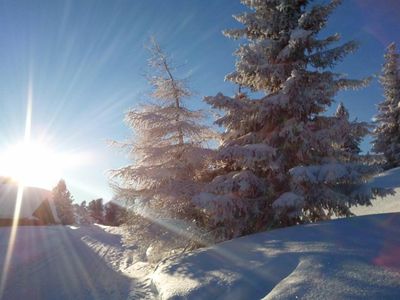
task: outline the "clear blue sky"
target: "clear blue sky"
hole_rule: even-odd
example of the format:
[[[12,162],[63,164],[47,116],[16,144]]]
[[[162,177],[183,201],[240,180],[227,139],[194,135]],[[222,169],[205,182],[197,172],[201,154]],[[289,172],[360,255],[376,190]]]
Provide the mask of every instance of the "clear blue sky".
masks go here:
[[[191,101],[193,107],[206,107],[201,101],[203,96],[213,95],[220,91],[229,95],[233,93],[234,87],[224,81],[224,75],[233,70],[235,58],[232,54],[238,43],[224,37],[220,32],[224,29],[240,26],[231,16],[245,10],[238,0],[115,0],[111,1],[85,0],[62,1],[58,0],[10,0],[0,2],[0,147],[13,140],[20,140],[24,133],[27,85],[31,73],[33,89],[32,139],[44,137],[58,151],[73,151],[85,153],[92,158],[88,163],[65,173],[64,177],[77,202],[98,197],[110,198],[112,193],[108,186],[106,170],[124,165],[127,161],[123,154],[107,146],[108,139],[122,140],[130,136],[130,132],[122,122],[124,112],[144,99],[149,88],[143,75],[146,71],[147,54],[144,46],[151,35],[155,36],[168,53],[172,54],[177,63],[185,65],[178,70],[181,76],[190,75],[190,85],[197,94]],[[380,71],[385,47],[392,41],[400,42],[400,0],[343,0],[344,4],[335,12],[323,33],[337,32],[342,34],[344,41],[356,38],[361,44],[360,50],[347,58],[337,69],[354,77],[364,77]],[[379,84],[375,81],[363,91],[341,93],[338,97],[349,109],[352,117],[367,121],[376,113],[375,106],[382,98]],[[370,146],[364,142],[364,151]]]

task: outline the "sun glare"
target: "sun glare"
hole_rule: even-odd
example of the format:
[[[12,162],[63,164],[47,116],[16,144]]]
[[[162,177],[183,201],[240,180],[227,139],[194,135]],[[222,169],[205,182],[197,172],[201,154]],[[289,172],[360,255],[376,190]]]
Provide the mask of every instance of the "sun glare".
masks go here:
[[[31,142],[27,143],[21,142],[10,147],[0,154],[0,168],[1,175],[10,177],[17,182],[26,186],[34,186],[44,188],[50,188],[55,185],[58,180],[62,177],[63,171],[63,166],[66,162],[64,156],[53,151],[44,144]]]

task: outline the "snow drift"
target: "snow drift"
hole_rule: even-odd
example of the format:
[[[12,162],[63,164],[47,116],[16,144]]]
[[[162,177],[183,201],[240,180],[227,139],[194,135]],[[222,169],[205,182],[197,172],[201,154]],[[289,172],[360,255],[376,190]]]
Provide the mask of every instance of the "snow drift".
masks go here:
[[[208,298],[229,299],[343,299],[348,298],[371,299],[400,299],[400,213],[392,213],[376,215],[372,214],[391,212],[400,212],[400,167],[377,175],[368,185],[384,188],[392,188],[398,193],[373,201],[373,205],[368,207],[356,207],[351,210],[357,215],[368,215],[270,231],[236,239],[181,256],[169,258],[161,262],[152,276],[153,284],[157,289],[161,299],[204,299]]]
[[[182,256],[168,259],[160,264],[152,277],[153,282],[159,293],[161,299],[209,299],[213,298],[224,299],[295,299],[299,298],[312,299],[343,299],[347,298],[374,299],[400,298],[400,213],[358,217],[270,231],[233,240],[205,249]]]

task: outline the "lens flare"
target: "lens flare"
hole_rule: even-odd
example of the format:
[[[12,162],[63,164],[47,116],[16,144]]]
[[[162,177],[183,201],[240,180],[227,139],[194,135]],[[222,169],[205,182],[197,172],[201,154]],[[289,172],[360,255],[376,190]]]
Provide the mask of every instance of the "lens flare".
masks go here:
[[[12,258],[17,232],[20,213],[24,189],[24,185],[21,183],[19,183],[15,206],[14,210],[13,219],[10,236],[3,269],[2,272],[2,276],[0,282],[0,299],[2,296],[6,283],[10,265]],[[32,111],[33,92],[31,76],[28,85],[27,105],[27,109],[25,125],[25,130],[24,141],[26,144],[29,143],[31,133]]]
[[[29,141],[25,141],[11,146],[4,152],[0,156],[0,164],[2,168],[3,175],[10,177],[19,183],[28,186],[34,186],[44,188],[49,188],[55,185],[56,181],[62,177],[62,157],[53,152],[47,147],[39,143],[34,143]]]

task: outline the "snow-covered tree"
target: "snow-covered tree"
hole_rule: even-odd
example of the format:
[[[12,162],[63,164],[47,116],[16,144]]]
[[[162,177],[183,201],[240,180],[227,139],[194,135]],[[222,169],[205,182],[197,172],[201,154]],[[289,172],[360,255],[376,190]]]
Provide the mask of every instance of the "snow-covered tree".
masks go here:
[[[56,210],[58,216],[60,220],[63,225],[69,225],[74,223],[74,217],[73,204],[72,206],[73,199],[68,189],[64,180],[60,180],[57,185],[53,188],[52,193],[53,200]]]
[[[335,142],[341,130],[338,118],[323,114],[332,103],[338,91],[361,87],[369,80],[353,80],[332,71],[333,67],[347,55],[358,48],[354,40],[340,45],[335,45],[340,39],[338,33],[321,39],[319,33],[324,27],[330,14],[341,2],[334,0],[327,4],[310,5],[310,0],[270,0],[264,1],[242,0],[242,4],[249,6],[249,11],[234,17],[243,24],[242,28],[224,31],[226,36],[246,41],[236,52],[237,59],[235,71],[225,78],[251,92],[265,95],[252,100],[249,93],[238,93],[233,97],[220,94],[204,99],[213,107],[227,112],[216,123],[226,128],[223,138],[223,143],[217,155],[218,176],[193,200],[210,218],[211,226],[225,238],[229,238],[273,226],[278,226],[327,218],[332,215],[351,215],[349,207],[358,204],[368,204],[370,193],[366,191],[349,195],[337,187],[342,183],[362,184],[366,178],[367,170],[360,166],[342,162]]]
[[[400,74],[399,55],[396,49],[396,45],[393,43],[388,46],[385,56],[385,60],[380,81],[383,87],[385,100],[378,105],[379,112],[376,118],[377,127],[374,132],[375,139],[373,149],[377,153],[383,153],[387,161],[387,167],[390,168],[400,166]]]
[[[360,157],[361,150],[360,148],[360,144],[363,138],[369,133],[370,125],[365,122],[360,122],[356,120],[350,122],[350,116],[348,111],[342,102],[340,102],[337,108],[335,115],[338,121],[337,124],[342,129],[338,130],[339,134],[336,139],[338,150],[339,155],[342,156],[342,161],[347,162],[357,161]]]
[[[86,204],[86,201],[84,201],[80,204],[74,204],[73,207],[74,209],[75,223],[81,225],[87,225],[92,224],[94,223],[94,219],[91,217]]]
[[[125,121],[135,134],[131,142],[122,143],[131,156],[133,163],[125,167],[113,171],[112,174],[119,197],[127,199],[134,203],[135,209],[152,218],[159,216],[193,219],[193,206],[191,202],[192,195],[200,189],[202,172],[208,168],[208,161],[213,151],[205,148],[205,144],[213,135],[209,128],[200,124],[204,116],[202,111],[194,111],[187,108],[185,101],[191,96],[191,92],[187,86],[185,81],[177,78],[169,58],[162,50],[154,39],[150,47],[151,55],[149,62],[152,72],[148,79],[152,89],[150,103],[131,110],[125,115]]]
[[[335,115],[336,117],[341,119],[345,119],[349,120],[350,115],[347,109],[344,105],[343,102],[340,102],[336,110]]]

